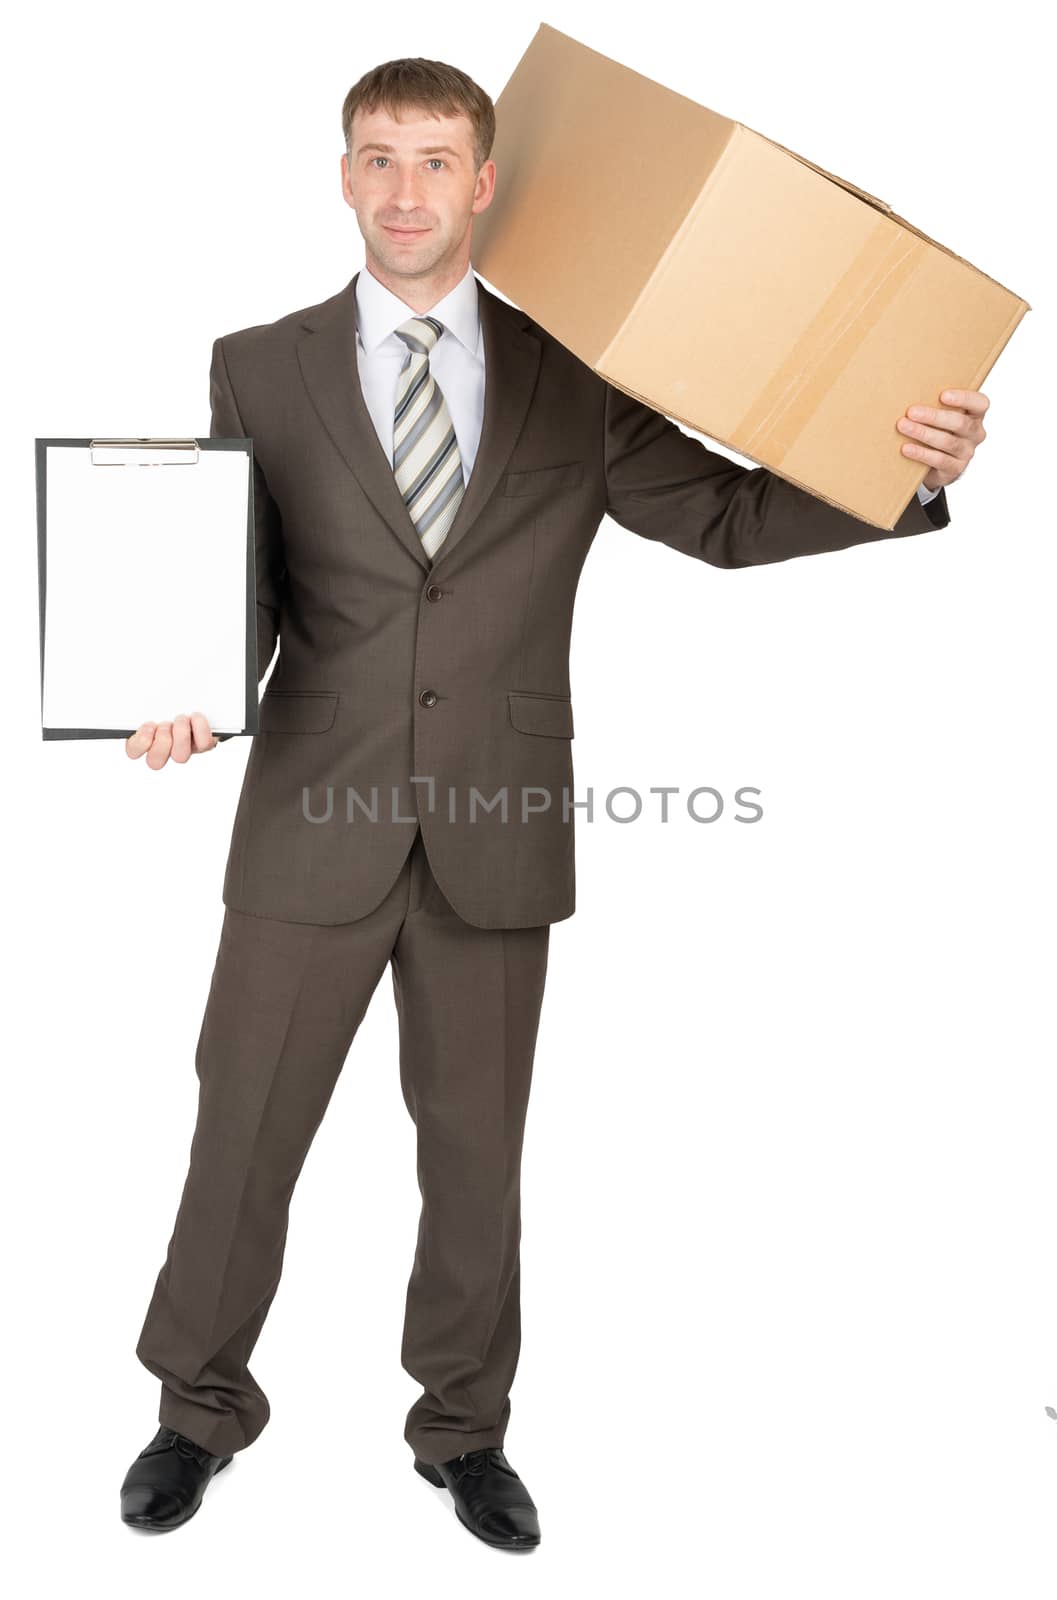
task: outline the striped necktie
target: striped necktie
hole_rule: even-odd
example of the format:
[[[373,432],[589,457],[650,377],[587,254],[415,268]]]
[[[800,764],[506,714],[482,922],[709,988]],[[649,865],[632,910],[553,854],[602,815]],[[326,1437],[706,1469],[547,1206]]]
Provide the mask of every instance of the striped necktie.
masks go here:
[[[394,330],[409,348],[408,358],[398,377],[394,418],[393,467],[397,484],[427,554],[432,557],[449,530],[464,492],[462,462],[445,398],[430,372],[429,354],[445,330],[438,319],[425,315],[411,318]]]

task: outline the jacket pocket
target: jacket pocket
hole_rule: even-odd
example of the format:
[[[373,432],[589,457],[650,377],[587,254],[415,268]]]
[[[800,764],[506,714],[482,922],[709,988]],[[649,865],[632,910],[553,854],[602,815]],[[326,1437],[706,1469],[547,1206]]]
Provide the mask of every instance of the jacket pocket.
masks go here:
[[[325,731],[331,727],[335,719],[338,696],[337,691],[284,690],[268,688],[261,700],[259,707],[259,731],[285,733],[309,733]]]
[[[503,482],[502,494],[507,495],[534,495],[572,488],[582,481],[584,464],[581,460],[569,463],[507,473]]]
[[[525,691],[508,692],[509,715],[512,725],[521,732],[554,737],[570,738],[574,736],[573,714],[571,698]]]

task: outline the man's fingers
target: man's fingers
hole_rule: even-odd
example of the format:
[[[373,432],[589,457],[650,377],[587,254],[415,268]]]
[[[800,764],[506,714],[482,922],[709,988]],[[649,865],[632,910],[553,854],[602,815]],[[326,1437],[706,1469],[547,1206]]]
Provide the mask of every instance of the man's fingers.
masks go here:
[[[945,429],[941,426],[933,427],[916,423],[914,435],[919,442],[919,448],[909,447],[906,453],[921,456],[925,454],[923,447],[931,447],[959,459],[967,459],[973,454],[973,447],[963,434]]]
[[[139,759],[150,749],[155,733],[156,725],[152,722],[143,723],[125,741],[126,753],[130,759]]]
[[[977,416],[983,416],[990,404],[989,399],[984,393],[976,391],[952,390],[944,390],[940,397],[942,402],[959,407]]]
[[[171,721],[144,723],[126,739],[125,748],[130,759],[137,759],[146,754],[147,765],[156,770],[164,766],[170,758],[182,764],[189,760],[192,754],[215,748],[220,741],[213,734],[206,716],[201,711],[188,714],[181,714]]]
[[[174,719],[172,725],[172,759],[181,764],[186,763],[190,758],[192,752],[191,745],[191,726],[189,717],[185,714],[179,714]]]
[[[899,420],[903,432],[913,431],[905,425],[907,419],[921,428],[926,424],[953,434],[969,437],[982,428],[974,416],[969,415],[967,410],[953,410],[916,405],[908,408],[905,418]]]
[[[203,752],[214,748],[219,742],[212,733],[208,720],[202,712],[195,712],[190,715],[190,719],[193,741],[193,749],[195,753]]]
[[[159,769],[165,765],[169,758],[172,748],[172,723],[167,721],[158,724],[156,732],[150,749],[146,757],[147,765],[154,770]]]

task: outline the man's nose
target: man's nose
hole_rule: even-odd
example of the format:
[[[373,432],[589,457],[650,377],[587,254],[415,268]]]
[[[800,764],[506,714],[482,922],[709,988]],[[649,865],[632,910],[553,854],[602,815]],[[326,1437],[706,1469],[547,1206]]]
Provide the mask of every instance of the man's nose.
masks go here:
[[[421,198],[419,180],[414,176],[409,174],[397,180],[393,196],[394,202],[401,211],[414,211],[418,209]]]

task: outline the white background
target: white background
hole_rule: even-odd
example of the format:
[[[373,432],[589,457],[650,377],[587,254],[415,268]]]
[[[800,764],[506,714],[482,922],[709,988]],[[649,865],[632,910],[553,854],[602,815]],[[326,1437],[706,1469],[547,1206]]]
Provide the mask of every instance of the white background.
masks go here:
[[[8,937],[2,1176],[4,1558],[20,1594],[185,1595],[189,1593],[462,1595],[468,1582],[570,1597],[593,1579],[631,1594],[652,1581],[678,1597],[1052,1596],[1057,1468],[1057,1332],[1052,989],[1053,586],[1050,88],[1028,6],[781,5],[613,8],[184,4],[52,6],[22,17],[5,69],[4,679],[11,691],[4,790]],[[987,382],[989,438],[950,498],[948,530],[753,570],[722,572],[603,523],[581,580],[571,658],[578,792],[596,791],[597,821],[578,824],[578,913],[554,929],[523,1165],[523,1342],[506,1450],[539,1504],[544,1545],[522,1561],[479,1544],[455,1522],[449,1497],[415,1475],[401,1428],[418,1388],[399,1366],[401,1320],[418,1214],[413,1127],[400,1097],[390,980],[380,984],[295,1193],[284,1279],[251,1363],[274,1407],[267,1429],[214,1485],[193,1524],[162,1540],[119,1523],[118,1484],[156,1427],[158,1384],[133,1354],[185,1175],[198,1091],[192,1062],[223,912],[220,885],[248,740],[154,773],[113,742],[40,741],[33,437],[206,434],[212,339],[330,296],[363,264],[362,237],[340,194],[341,101],[365,69],[404,54],[457,63],[496,98],[542,20],[851,179],[1033,304]],[[608,819],[600,800],[617,785],[715,785],[731,802],[719,822]],[[739,784],[763,790],[759,825],[732,821]],[[194,571],[172,575],[195,605]]]

